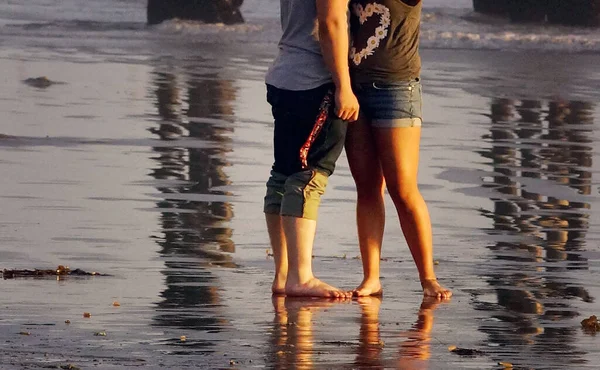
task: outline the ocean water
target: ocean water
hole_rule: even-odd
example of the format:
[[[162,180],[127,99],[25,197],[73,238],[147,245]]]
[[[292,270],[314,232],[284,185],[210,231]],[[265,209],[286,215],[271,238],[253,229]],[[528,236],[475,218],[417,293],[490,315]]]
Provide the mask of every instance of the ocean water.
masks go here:
[[[272,266],[261,206],[271,160],[271,115],[265,99],[264,75],[278,47],[278,1],[246,0],[242,10],[247,23],[231,27],[176,20],[152,27],[145,26],[145,1],[134,0],[0,1],[0,7],[0,268],[54,268],[60,264],[113,275],[108,277],[52,279],[9,279],[0,281],[0,369],[16,369],[74,364],[84,368],[325,368],[496,369],[501,361],[522,369],[597,368],[598,337],[581,331],[580,320],[600,312],[599,136],[600,36],[597,30],[537,25],[522,26],[472,13],[470,1],[430,0],[425,2],[422,50],[425,111],[419,182],[430,209],[434,230],[436,271],[441,281],[455,292],[451,303],[422,302],[415,269],[388,198],[382,267],[385,297],[341,304],[310,300],[270,299]],[[354,221],[354,187],[345,156],[341,157],[323,201],[314,253],[315,273],[329,282],[350,289],[361,281]],[[45,76],[57,83],[42,89],[23,83],[27,78]],[[475,357],[461,357],[447,350],[450,345],[483,351]]]
[[[145,0],[97,0],[86,4],[76,0],[66,0],[59,3],[52,1],[35,1],[26,3],[7,0],[0,3],[0,20],[1,34],[4,43],[16,42],[20,45],[51,46],[58,49],[81,48],[94,48],[108,52],[120,48],[145,50],[144,43],[149,40],[168,39],[174,35],[179,39],[198,42],[256,44],[275,44],[279,35],[278,24],[278,2],[274,0],[246,0],[241,8],[247,24],[236,26],[213,26],[184,21],[172,21],[149,29],[145,24]],[[471,0],[432,0],[424,2],[422,48],[513,50],[548,50],[578,52],[600,52],[600,35],[595,29],[538,25],[515,25],[506,20],[473,13]]]

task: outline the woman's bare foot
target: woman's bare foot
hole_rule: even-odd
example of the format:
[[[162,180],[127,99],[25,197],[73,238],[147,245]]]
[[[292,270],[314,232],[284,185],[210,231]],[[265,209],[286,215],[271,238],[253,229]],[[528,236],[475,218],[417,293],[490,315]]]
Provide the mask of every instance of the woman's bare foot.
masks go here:
[[[304,297],[312,297],[335,298],[348,298],[352,296],[352,292],[343,291],[323,282],[316,278],[313,278],[302,284],[299,283],[295,284],[292,282],[288,281],[285,286],[285,293],[287,296]]]
[[[357,288],[353,290],[353,295],[358,297],[377,296],[381,296],[383,293],[382,287],[379,279],[367,279],[362,282]]]
[[[424,296],[433,297],[440,299],[447,299],[451,297],[452,293],[450,290],[443,287],[437,282],[437,279],[428,279],[420,281],[423,289]]]
[[[276,275],[273,281],[272,286],[272,293],[275,295],[281,295],[285,294],[285,290],[286,278],[287,277],[283,276]]]

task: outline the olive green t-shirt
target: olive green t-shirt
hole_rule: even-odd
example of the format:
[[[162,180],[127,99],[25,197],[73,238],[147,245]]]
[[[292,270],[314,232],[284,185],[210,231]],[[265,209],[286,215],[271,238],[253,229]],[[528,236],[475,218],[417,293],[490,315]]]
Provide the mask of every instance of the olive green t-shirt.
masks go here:
[[[419,77],[421,70],[421,61],[419,53],[419,39],[422,2],[415,5],[409,5],[399,0],[350,0],[350,22],[351,36],[350,65],[353,79],[357,82],[382,82],[405,81]]]

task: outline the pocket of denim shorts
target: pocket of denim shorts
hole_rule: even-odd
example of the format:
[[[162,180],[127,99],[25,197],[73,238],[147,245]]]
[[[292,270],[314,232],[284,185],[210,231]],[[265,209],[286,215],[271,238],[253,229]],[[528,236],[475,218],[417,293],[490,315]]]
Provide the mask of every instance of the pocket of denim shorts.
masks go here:
[[[390,83],[379,83],[373,82],[372,84],[373,88],[377,90],[400,91],[411,91],[416,88],[416,84],[414,82],[410,82]]]

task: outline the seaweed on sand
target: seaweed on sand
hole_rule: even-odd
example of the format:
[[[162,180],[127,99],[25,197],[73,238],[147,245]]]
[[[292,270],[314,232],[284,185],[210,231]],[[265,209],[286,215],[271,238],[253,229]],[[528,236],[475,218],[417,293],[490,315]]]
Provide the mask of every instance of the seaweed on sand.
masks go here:
[[[4,269],[2,272],[3,279],[9,279],[29,277],[38,278],[58,277],[63,276],[109,276],[109,275],[96,272],[88,272],[80,269],[76,269],[72,270],[67,266],[60,265],[55,269],[36,269],[32,270],[22,269]]]

